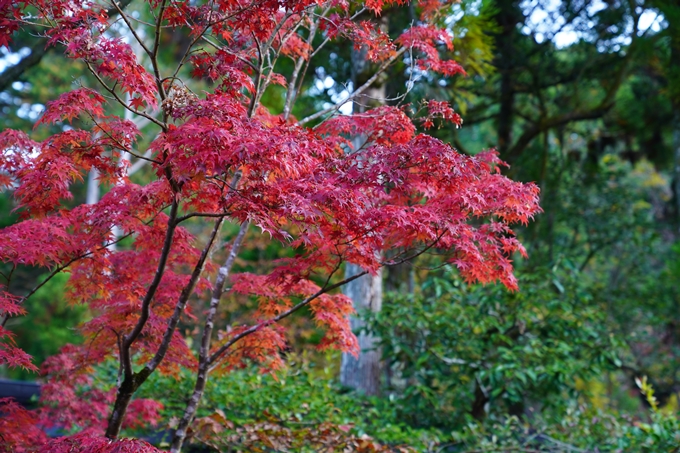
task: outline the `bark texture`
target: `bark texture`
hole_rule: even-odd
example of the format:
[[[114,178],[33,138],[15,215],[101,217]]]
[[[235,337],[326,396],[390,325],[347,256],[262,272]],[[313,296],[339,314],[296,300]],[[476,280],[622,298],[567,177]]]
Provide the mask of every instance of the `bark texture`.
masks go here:
[[[377,338],[363,331],[365,323],[361,318],[361,313],[367,310],[374,312],[380,312],[382,305],[382,269],[375,276],[367,274],[345,285],[343,292],[353,300],[355,309],[358,315],[350,318],[352,329],[357,335],[360,351],[357,357],[350,354],[344,353],[342,357],[340,376],[341,384],[368,395],[376,395],[380,392],[381,370],[381,354],[377,344]],[[361,113],[381,105],[385,105],[387,75],[383,73],[364,93],[355,99],[353,109],[355,113]],[[364,50],[352,51],[353,75],[353,87],[361,86],[371,75],[375,74],[375,68],[366,60]],[[348,263],[346,267],[346,278],[359,273],[363,270],[358,266]],[[355,149],[366,145],[366,139],[362,137],[356,137],[354,141]],[[381,27],[384,31],[388,30],[387,15],[380,17]]]
[[[241,226],[237,236],[234,240],[231,250],[224,264],[219,270],[214,285],[209,309],[204,326],[199,353],[199,366],[194,389],[185,409],[183,416],[179,421],[172,440],[170,452],[175,453],[180,452],[187,436],[188,430],[195,417],[209,377],[210,359],[210,352],[215,318],[225,286],[249,226],[249,222],[244,222]]]
[[[352,330],[356,333],[361,353],[356,357],[350,354],[344,353],[342,357],[341,372],[341,381],[342,385],[358,390],[368,395],[378,395],[380,388],[381,362],[381,355],[377,343],[377,338],[361,330],[366,324],[360,317],[354,315],[351,319]],[[374,276],[367,274],[347,284],[344,288],[344,293],[353,300],[355,309],[360,315],[362,311],[369,310],[375,312],[380,312],[382,304],[382,271]],[[346,276],[351,276],[361,272],[361,267],[349,264],[346,269]]]

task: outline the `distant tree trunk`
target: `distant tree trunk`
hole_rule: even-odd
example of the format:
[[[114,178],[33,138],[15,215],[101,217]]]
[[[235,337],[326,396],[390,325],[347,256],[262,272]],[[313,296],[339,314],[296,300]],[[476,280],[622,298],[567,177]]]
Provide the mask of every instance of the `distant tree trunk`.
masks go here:
[[[367,395],[378,395],[380,388],[381,362],[381,354],[377,344],[377,338],[361,330],[366,323],[358,316],[352,316],[351,321],[352,330],[356,332],[361,353],[356,358],[350,354],[344,353],[342,357],[341,374],[341,381],[342,385],[355,389]],[[382,305],[382,274],[380,271],[376,276],[366,275],[347,284],[344,288],[345,294],[353,300],[355,308],[359,314],[363,311],[368,310],[375,312],[380,312]],[[346,276],[354,275],[362,270],[358,265],[347,264]]]
[[[497,118],[498,148],[502,157],[512,144],[512,134],[515,94],[513,84],[513,71],[515,64],[515,47],[514,42],[517,24],[523,19],[517,0],[497,0],[498,12],[495,18],[501,29],[495,38],[496,52],[495,65],[500,74],[500,99],[499,112]]]
[[[671,36],[671,49],[669,75],[668,80],[672,88],[670,93],[675,113],[674,129],[673,134],[674,160],[673,177],[675,202],[676,226],[676,234],[680,239],[680,85],[680,44],[680,24],[675,20],[669,20],[669,26],[668,31]],[[662,12],[669,18],[680,18],[680,5],[664,5]]]
[[[673,193],[675,200],[676,234],[680,238],[680,113],[675,113],[675,129],[673,133],[674,161],[673,176]],[[680,103],[674,103],[676,110],[680,107]]]
[[[670,53],[666,72],[667,94],[671,100],[674,113],[674,119],[672,143],[673,151],[673,178],[671,186],[673,197],[672,204],[669,210],[675,215],[676,227],[676,237],[680,239],[680,5],[675,0],[653,0],[651,4],[659,9],[668,22],[668,27],[665,33],[670,39]]]
[[[99,201],[99,190],[100,192],[98,177],[98,171],[94,168],[92,168],[88,175],[86,197],[86,203],[90,205],[95,204]]]
[[[473,418],[479,421],[486,419],[487,409],[487,404],[489,401],[489,397],[487,393],[482,386],[478,379],[475,384],[474,398],[470,412]]]
[[[352,316],[351,321],[352,329],[357,335],[360,351],[358,357],[343,352],[340,375],[341,384],[361,392],[367,395],[378,395],[380,388],[381,366],[381,354],[375,337],[362,331],[366,323],[360,317],[361,313],[367,310],[374,312],[380,312],[382,305],[382,269],[375,276],[367,275],[353,281],[344,286],[344,293],[353,300],[355,309],[359,316]],[[386,93],[385,85],[387,77],[383,74],[364,94],[356,98],[353,107],[354,113],[361,113],[381,105],[385,105]],[[361,86],[368,78],[374,74],[373,67],[366,59],[364,50],[352,50],[352,81],[354,87]],[[361,267],[348,263],[346,267],[346,276],[351,276],[361,272]],[[354,142],[356,149],[365,143],[365,137],[355,137]],[[383,15],[380,19],[383,30],[387,31],[387,15]]]
[[[415,275],[413,267],[410,262],[404,262],[387,269],[387,275],[385,278],[385,292],[394,292],[402,294],[413,294],[415,286]]]

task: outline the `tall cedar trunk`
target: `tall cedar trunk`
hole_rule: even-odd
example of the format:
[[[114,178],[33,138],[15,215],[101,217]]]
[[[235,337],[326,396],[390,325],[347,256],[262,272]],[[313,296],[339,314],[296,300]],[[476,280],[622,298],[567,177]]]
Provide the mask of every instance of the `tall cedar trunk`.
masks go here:
[[[678,109],[680,109],[680,102],[674,103],[674,108],[676,112],[675,117],[675,124],[673,134],[674,161],[673,182],[673,193],[675,200],[676,229],[677,227],[676,233],[677,237],[680,237],[680,113]]]
[[[671,34],[671,52],[669,64],[669,75],[668,79],[669,83],[672,87],[671,93],[675,116],[673,138],[674,158],[673,181],[673,189],[675,200],[675,207],[677,234],[680,238],[680,84],[680,25],[677,20],[669,20],[668,32]],[[680,18],[680,6],[671,4],[667,4],[663,6],[662,11],[668,18]]]
[[[497,0],[498,12],[495,18],[501,29],[495,38],[496,52],[495,65],[500,75],[500,93],[499,112],[497,118],[497,128],[498,138],[497,145],[502,158],[511,145],[515,95],[513,84],[513,69],[515,65],[515,52],[514,39],[518,22],[523,18],[517,0]]]
[[[508,160],[507,152],[512,145],[512,133],[514,118],[514,103],[515,99],[514,84],[514,68],[516,64],[516,51],[514,42],[517,25],[523,18],[518,0],[497,0],[496,4],[498,9],[496,20],[500,28],[495,38],[496,54],[494,63],[500,75],[500,88],[499,111],[497,118],[497,146],[502,158]],[[478,381],[475,387],[475,395],[470,412],[475,419],[480,420],[485,418],[489,397]]]
[[[342,385],[355,389],[367,395],[378,395],[380,387],[381,354],[377,346],[377,338],[361,330],[366,324],[359,316],[352,316],[351,321],[352,329],[357,335],[360,351],[357,357],[347,353],[343,353],[340,375]],[[364,311],[380,312],[382,305],[382,270],[374,276],[366,275],[347,284],[344,288],[344,293],[353,300],[355,309],[359,315]],[[361,113],[372,108],[385,104],[386,92],[385,86],[386,78],[383,74],[364,94],[356,98],[353,108],[355,113]],[[352,50],[353,87],[361,86],[375,72],[373,66],[365,59],[365,50]],[[362,271],[357,265],[348,264],[346,268],[346,278]],[[387,32],[387,20],[385,15],[380,18],[382,29]],[[355,148],[364,143],[365,138],[355,137]]]

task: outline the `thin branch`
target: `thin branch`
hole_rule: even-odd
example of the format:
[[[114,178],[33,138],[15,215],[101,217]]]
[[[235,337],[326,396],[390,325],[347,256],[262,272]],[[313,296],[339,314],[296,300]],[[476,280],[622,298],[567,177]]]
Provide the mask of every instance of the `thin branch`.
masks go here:
[[[130,354],[130,349],[132,345],[141,333],[150,315],[150,305],[163,277],[173,240],[174,234],[176,227],[176,221],[179,204],[174,196],[168,221],[167,229],[156,272],[152,281],[142,302],[141,312],[137,323],[130,334],[124,336],[122,343],[123,347],[120,352],[126,378],[132,378],[133,372]]]
[[[401,259],[397,261],[382,262],[381,264],[384,266],[397,266],[406,262],[411,261],[417,257],[423,254],[427,251],[434,247],[441,239],[446,233],[446,230],[438,236],[434,241],[425,247],[420,251]]]
[[[98,81],[107,91],[113,95],[117,102],[121,104],[124,108],[133,113],[141,116],[154,123],[160,127],[165,130],[167,126],[162,122],[151,116],[143,112],[138,111],[133,109],[117,94],[113,88],[109,87],[106,83],[101,77],[94,69],[89,61],[85,61],[88,69]]]
[[[181,216],[177,217],[176,222],[174,223],[178,224],[184,221],[194,217],[213,218],[217,218],[222,219],[227,216],[231,214],[230,212],[216,213],[210,213],[194,212]]]
[[[55,46],[46,46],[44,42],[40,41],[32,46],[30,54],[23,58],[16,64],[8,67],[0,73],[0,92],[6,90],[11,84],[19,79],[24,73],[40,63],[45,55],[57,47]],[[119,12],[114,8],[110,8],[106,11],[109,18],[113,17]],[[124,10],[133,0],[122,0],[119,7]],[[45,26],[42,24],[31,24],[35,26]]]
[[[297,95],[296,87],[299,76],[306,59],[302,56],[297,59],[294,70],[288,83],[288,89],[286,93],[286,98],[284,103],[283,116],[284,120],[287,120],[292,109],[293,102]],[[310,27],[307,42],[311,49],[317,31],[319,23],[318,21],[314,21]],[[323,19],[329,12],[332,6],[328,6],[321,16],[319,20]],[[308,55],[308,60],[312,58],[313,54]]]
[[[163,0],[161,4],[160,11],[157,18],[153,50],[150,56],[152,66],[155,74],[157,87],[161,100],[165,100],[166,96],[165,90],[163,86],[162,79],[158,62],[158,52],[160,45],[160,41],[162,28],[161,25],[166,7],[167,7],[167,0]]]
[[[259,67],[257,74],[256,90],[249,108],[249,117],[252,117],[256,111],[262,96],[264,93],[269,83],[273,69],[273,67],[271,67],[268,75],[264,81],[262,79],[265,58],[269,56],[269,51],[276,36],[285,23],[294,14],[289,10],[287,10],[280,22],[277,23],[274,29],[265,43],[261,48],[257,39],[254,40],[258,47],[258,57]]]
[[[241,339],[257,331],[266,326],[277,322],[289,316],[307,305],[317,298],[324,294],[359,278],[369,273],[367,271],[363,271],[337,283],[323,288],[316,292],[288,310],[269,320],[261,322],[251,327],[235,336],[211,355],[208,362],[213,370],[216,361],[233,345]]]
[[[152,53],[145,44],[132,25],[129,20],[128,17],[120,7],[116,1],[117,0],[112,0],[111,2],[120,15],[135,39],[145,51],[149,57],[152,57]]]
[[[384,62],[368,80],[345,99],[336,103],[332,106],[317,112],[299,121],[297,124],[302,125],[321,117],[329,113],[337,111],[344,105],[363,93],[366,90],[375,82],[382,72],[386,70],[388,66],[398,59],[408,48],[402,47],[394,55]]]
[[[168,325],[158,350],[152,359],[147,363],[142,372],[147,376],[149,375],[157,368],[164,358],[182,314],[186,306],[187,302],[195,287],[205,266],[206,262],[223,222],[223,218],[219,218],[215,223],[209,239],[206,244],[186,286],[182,290],[172,316],[168,322]]]
[[[255,4],[250,3],[245,6],[236,10],[230,14],[219,19],[213,22],[208,22],[201,33],[189,44],[176,69],[171,78],[176,78],[180,70],[186,62],[186,58],[191,51],[191,49],[199,39],[203,39],[207,41],[205,34],[209,28],[213,27],[229,20],[237,16],[249,8],[252,8]],[[227,50],[223,48],[216,46],[217,49]],[[256,67],[249,63],[255,70]],[[215,46],[215,44],[208,41],[211,44]]]
[[[129,176],[133,175],[147,164],[147,162],[155,162],[154,160],[149,158],[152,154],[151,150],[147,150],[144,155],[140,156],[130,153],[128,153],[132,155],[139,159],[139,160],[129,167],[127,174]]]
[[[163,163],[150,158],[149,157],[153,153],[149,150],[147,150],[144,155],[140,155],[135,152],[129,147],[127,147],[116,138],[104,128],[100,124],[97,120],[93,115],[89,114],[90,119],[93,121],[94,125],[110,139],[118,145],[118,147],[122,152],[127,153],[134,157],[143,161],[159,164]],[[128,174],[134,173],[131,170]],[[134,170],[137,171],[138,169]]]
[[[130,236],[133,233],[129,233],[120,237],[114,241],[109,242],[98,248],[72,258],[66,263],[56,267],[48,276],[25,295],[22,298],[18,303],[19,305],[24,303],[29,298],[33,295],[59,273],[64,270],[77,261],[87,257],[96,252],[106,249],[112,245],[117,243]],[[5,316],[0,324],[0,327],[4,327],[10,316]]]
[[[209,355],[215,318],[226,282],[228,278],[248,229],[250,223],[247,221],[242,223],[239,232],[234,240],[229,254],[225,262],[220,268],[214,284],[208,313],[204,325],[199,352],[198,370],[194,389],[181,419],[178,424],[172,439],[171,452],[179,452],[185,439],[187,430],[193,420],[205,387],[210,371]]]
[[[250,61],[238,54],[212,41],[206,36],[202,36],[202,39],[217,50],[221,50],[228,54],[233,56],[243,63],[248,65],[252,69],[256,71],[258,70],[257,66],[256,66]]]
[[[269,320],[261,322],[240,333],[226,343],[210,356],[209,364],[213,365],[230,347],[242,338],[255,332],[263,327],[277,322],[287,317],[308,304],[320,296],[330,291],[354,280],[364,275],[368,274],[368,271],[363,271],[332,285],[328,286],[327,284],[330,279],[330,275],[327,280],[326,285],[314,294],[308,297],[293,307],[288,310]],[[445,233],[442,233],[430,244],[420,251],[412,255],[397,261],[381,263],[386,266],[395,266],[407,261],[411,260],[424,253],[435,245],[442,238]]]

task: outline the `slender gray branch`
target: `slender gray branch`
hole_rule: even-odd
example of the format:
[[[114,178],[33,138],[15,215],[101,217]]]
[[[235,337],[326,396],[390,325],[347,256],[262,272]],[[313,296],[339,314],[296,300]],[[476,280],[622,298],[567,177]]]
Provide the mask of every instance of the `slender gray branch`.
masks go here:
[[[257,331],[265,326],[275,323],[289,316],[307,305],[320,296],[330,291],[346,284],[368,273],[368,271],[363,271],[332,285],[326,286],[288,310],[269,320],[261,322],[251,327],[235,336],[211,355],[209,361],[210,365],[214,365],[228,349],[241,339]]]
[[[302,125],[328,114],[339,110],[344,105],[360,95],[371,86],[386,69],[390,65],[400,57],[408,48],[403,47],[387,60],[381,64],[381,65],[371,77],[360,87],[353,92],[345,99],[336,103],[332,106],[317,112],[299,121],[297,124]]]
[[[228,278],[246,234],[250,223],[245,221],[241,226],[239,232],[234,240],[229,254],[224,264],[219,269],[213,288],[209,310],[205,322],[199,352],[199,363],[194,390],[185,409],[184,413],[174,433],[170,451],[176,453],[181,450],[189,426],[193,420],[204,391],[209,375],[209,356],[215,317]]]

